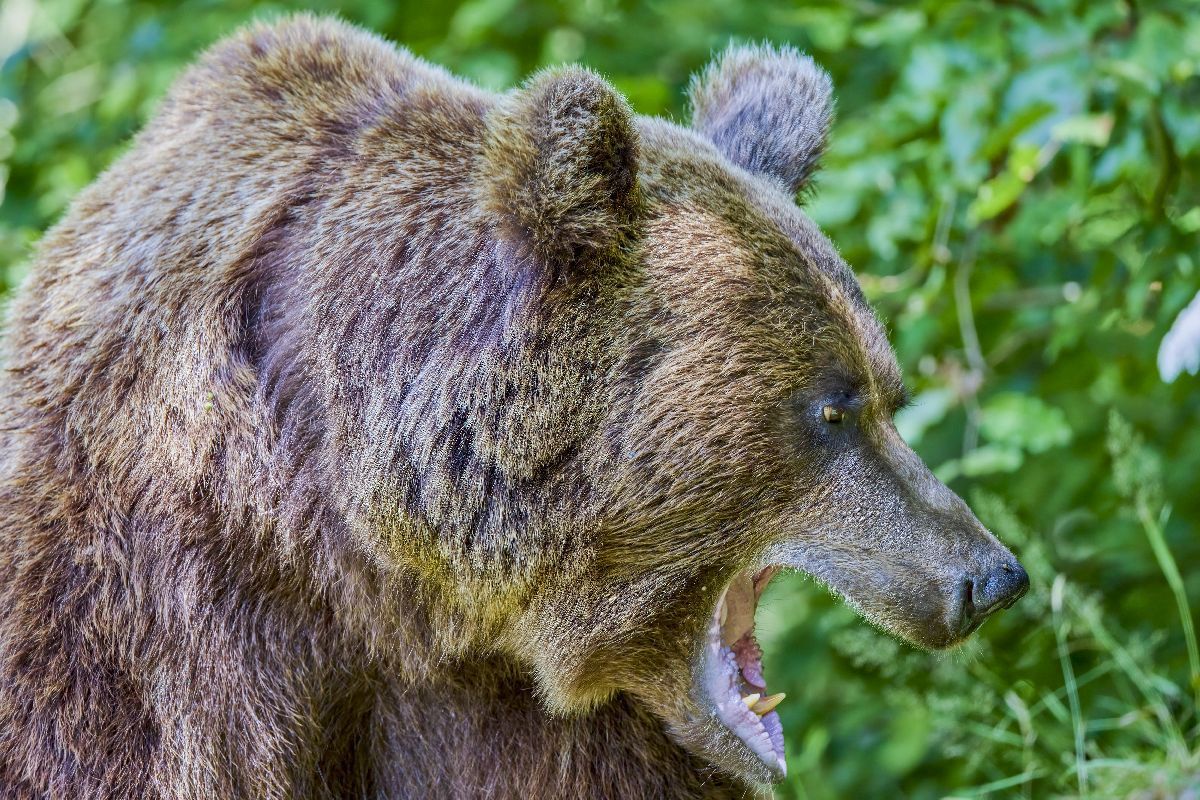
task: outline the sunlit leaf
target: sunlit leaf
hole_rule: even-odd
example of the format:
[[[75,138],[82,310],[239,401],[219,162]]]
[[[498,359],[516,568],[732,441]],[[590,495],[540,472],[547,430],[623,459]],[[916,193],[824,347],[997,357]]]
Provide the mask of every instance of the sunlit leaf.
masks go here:
[[[1111,114],[1098,114],[1094,115],[1080,115],[1063,120],[1055,124],[1052,130],[1052,136],[1056,139],[1063,142],[1076,142],[1101,147],[1106,145],[1112,132],[1113,118]]]
[[[902,437],[910,444],[917,444],[928,428],[940,422],[955,402],[954,392],[947,388],[936,388],[923,392],[916,396],[911,405],[897,413],[895,420],[896,426]]]
[[[1034,453],[1038,453],[1067,443],[1071,437],[1071,430],[1063,411],[1048,404],[1034,396],[1013,392],[1003,392],[989,398],[982,408],[980,430],[988,440],[1001,445],[1009,445]]]
[[[1014,203],[1024,190],[1026,183],[1022,178],[1011,172],[1006,171],[981,185],[975,199],[968,208],[968,216],[974,224],[993,218],[1007,209]]]

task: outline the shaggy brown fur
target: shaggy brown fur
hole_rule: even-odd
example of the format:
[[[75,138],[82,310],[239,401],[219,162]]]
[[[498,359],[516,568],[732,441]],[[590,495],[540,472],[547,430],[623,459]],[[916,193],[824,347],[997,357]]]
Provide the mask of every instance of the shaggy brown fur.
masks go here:
[[[594,797],[741,797],[768,773],[695,699],[692,670],[702,629],[730,576],[767,558],[818,573],[899,634],[934,645],[917,602],[968,548],[909,519],[970,513],[926,479],[887,421],[903,390],[884,335],[844,264],[788,197],[815,163],[829,115],[826,79],[797,54],[760,49],[730,56],[733,65],[817,76],[801,107],[771,104],[782,83],[756,80],[749,101],[718,67],[695,90],[701,133],[635,115],[605,81],[580,68],[547,71],[507,96],[484,93],[373,37],[336,22],[302,17],[250,29],[218,45],[182,78],[130,151],[82,195],[41,244],[36,267],[11,308],[0,415],[0,795],[7,798]],[[846,462],[808,421],[808,404],[846,385],[891,461],[879,468],[856,446]],[[736,123],[761,107],[789,116],[790,129],[756,150]],[[884,545],[852,545],[838,519],[897,531]],[[876,553],[917,571],[882,578]],[[992,541],[976,523],[957,521],[978,549]]]

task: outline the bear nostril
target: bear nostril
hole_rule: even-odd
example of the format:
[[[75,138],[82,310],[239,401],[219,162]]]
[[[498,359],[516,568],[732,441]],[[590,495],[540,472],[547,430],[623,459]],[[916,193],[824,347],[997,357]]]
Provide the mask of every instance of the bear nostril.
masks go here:
[[[974,581],[969,577],[963,579],[961,590],[961,616],[959,625],[960,633],[964,633],[970,631],[973,627],[976,617],[977,611],[974,601]]]
[[[1025,594],[1029,586],[1028,574],[1016,561],[999,564],[979,575],[972,575],[964,577],[960,586],[961,597],[960,618],[958,626],[959,636],[964,637],[971,634],[995,611],[1010,607]]]
[[[980,581],[975,593],[975,601],[981,613],[986,614],[1001,608],[1011,607],[1027,590],[1029,586],[1028,574],[1017,562],[1006,562],[993,569]]]

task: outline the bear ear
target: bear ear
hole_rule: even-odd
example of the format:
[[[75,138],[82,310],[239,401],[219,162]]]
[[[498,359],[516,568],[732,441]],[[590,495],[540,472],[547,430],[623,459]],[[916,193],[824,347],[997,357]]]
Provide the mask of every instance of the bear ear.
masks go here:
[[[693,127],[712,141],[732,162],[751,172],[768,175],[780,180],[794,193],[800,190],[815,169],[824,148],[832,113],[832,86],[828,75],[808,57],[791,47],[763,46],[731,46],[693,79],[689,92],[693,111]]]
[[[639,142],[629,105],[614,89],[596,74],[579,66],[544,70],[505,98],[489,113],[484,148],[484,204],[500,221],[507,234],[528,241],[538,255],[558,264],[594,259],[615,249],[632,225],[638,205],[637,175]]]

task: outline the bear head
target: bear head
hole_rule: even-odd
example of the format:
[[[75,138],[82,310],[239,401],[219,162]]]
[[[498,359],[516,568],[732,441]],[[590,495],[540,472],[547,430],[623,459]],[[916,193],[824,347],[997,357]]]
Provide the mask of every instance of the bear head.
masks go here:
[[[691,126],[634,115],[623,98],[595,73],[576,67],[551,69],[495,101],[478,100],[480,123],[453,123],[479,134],[457,163],[470,174],[469,203],[451,214],[442,200],[425,215],[440,226],[481,232],[467,245],[423,245],[418,231],[406,248],[461,265],[460,286],[433,270],[406,279],[443,293],[418,314],[372,328],[373,356],[330,361],[327,382],[422,352],[379,380],[364,373],[344,395],[360,396],[341,459],[370,491],[346,504],[368,521],[357,527],[381,563],[403,564],[443,612],[439,628],[487,630],[476,646],[504,653],[528,669],[548,710],[578,714],[623,692],[653,712],[679,744],[720,769],[748,781],[778,780],[785,772],[782,733],[754,637],[755,603],[772,575],[783,569],[804,572],[827,584],[871,622],[922,648],[943,648],[963,641],[993,611],[1015,602],[1029,582],[1016,560],[900,438],[892,419],[907,397],[887,336],[849,267],[795,201],[817,166],[831,118],[831,81],[811,60],[788,48],[732,47],[693,82]],[[414,182],[428,165],[408,164]],[[421,141],[445,134],[432,125]]]

